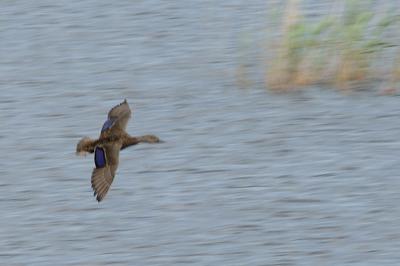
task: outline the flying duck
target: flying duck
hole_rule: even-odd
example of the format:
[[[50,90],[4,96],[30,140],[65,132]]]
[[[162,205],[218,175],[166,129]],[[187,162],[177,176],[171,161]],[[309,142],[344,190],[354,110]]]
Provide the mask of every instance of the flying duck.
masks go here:
[[[91,182],[94,193],[98,202],[102,201],[106,195],[113,181],[119,162],[119,151],[130,146],[135,145],[141,142],[152,143],[156,143],[160,142],[159,138],[153,135],[146,135],[138,137],[130,136],[126,131],[127,124],[130,118],[132,113],[126,99],[121,103],[114,107],[109,111],[107,120],[103,124],[99,138],[95,140],[85,137],[78,142],[76,149],[76,153],[80,155],[88,153],[94,153],[94,159],[95,167],[93,170],[91,177]]]

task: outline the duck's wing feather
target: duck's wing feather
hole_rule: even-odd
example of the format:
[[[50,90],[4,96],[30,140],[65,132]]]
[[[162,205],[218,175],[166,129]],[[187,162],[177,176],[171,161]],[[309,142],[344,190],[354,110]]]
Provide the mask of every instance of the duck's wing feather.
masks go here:
[[[120,145],[116,144],[107,144],[101,147],[96,147],[94,152],[95,154],[95,162],[96,168],[94,168],[92,173],[91,180],[92,187],[94,191],[94,195],[99,202],[104,199],[112,183],[118,166]]]
[[[131,116],[131,110],[128,103],[127,104],[126,98],[123,102],[116,106],[111,109],[108,114],[108,119],[104,124],[102,130],[103,131],[107,129],[110,129],[121,130],[125,131],[126,129],[127,124]]]

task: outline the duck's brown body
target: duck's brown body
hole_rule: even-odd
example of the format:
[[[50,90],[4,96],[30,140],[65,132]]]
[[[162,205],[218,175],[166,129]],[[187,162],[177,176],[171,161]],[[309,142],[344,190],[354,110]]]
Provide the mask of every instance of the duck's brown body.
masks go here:
[[[147,135],[139,137],[130,136],[125,130],[126,130],[127,123],[131,116],[131,111],[126,100],[125,101],[111,109],[108,114],[108,119],[104,124],[98,139],[94,140],[87,137],[82,138],[78,143],[76,150],[77,154],[94,153],[96,168],[93,169],[91,180],[93,190],[97,200],[100,202],[106,195],[113,181],[119,162],[119,151],[133,145],[135,145],[141,142],[154,143],[159,142],[159,139],[153,135]]]
[[[153,137],[153,142],[158,142],[155,136],[149,135],[144,136],[140,137],[133,137],[126,133],[120,134],[111,134],[108,132],[102,132],[98,140],[93,140],[87,137],[81,139],[77,146],[77,153],[86,152],[93,153],[96,146],[110,144],[120,146],[120,149],[123,149],[129,146],[137,144],[140,142],[144,142],[143,138],[147,138],[148,142],[152,142],[151,141]]]

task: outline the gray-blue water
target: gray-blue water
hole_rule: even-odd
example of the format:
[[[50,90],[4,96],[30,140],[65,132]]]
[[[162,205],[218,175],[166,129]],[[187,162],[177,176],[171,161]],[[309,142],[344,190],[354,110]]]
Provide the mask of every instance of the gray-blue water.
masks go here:
[[[347,96],[328,89],[312,89],[290,95],[274,95],[264,90],[262,64],[257,61],[265,48],[264,42],[268,1],[173,1],[6,1],[0,3],[0,190],[0,265],[366,265],[398,265],[400,258],[400,151],[399,97],[377,97],[373,92]],[[96,137],[109,109],[124,99],[128,99],[135,112],[127,130],[133,135],[156,134],[166,142],[155,145],[141,144],[123,151],[117,175],[106,199],[99,205],[92,196],[90,176],[94,163],[92,157],[77,157],[74,152],[77,141],[83,136]],[[252,83],[248,89],[239,88],[235,73],[242,56],[250,63]]]

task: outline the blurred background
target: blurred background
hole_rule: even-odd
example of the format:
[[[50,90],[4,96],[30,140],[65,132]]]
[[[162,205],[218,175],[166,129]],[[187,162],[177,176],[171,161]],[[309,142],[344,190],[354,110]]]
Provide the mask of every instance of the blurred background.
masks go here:
[[[0,145],[2,152],[0,163],[0,265],[397,265],[400,260],[400,195],[399,162],[400,108],[398,95],[400,76],[399,26],[400,22],[400,1],[318,1],[314,0],[194,1],[125,0],[117,1],[49,1],[3,0],[0,5]],[[92,196],[90,177],[94,164],[92,156],[75,157],[76,144],[82,136],[97,137],[109,109],[124,99],[128,100],[134,113],[127,130],[133,135],[155,134],[166,142],[158,145],[141,144],[121,152],[118,173],[106,198],[100,205]]]

